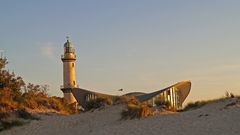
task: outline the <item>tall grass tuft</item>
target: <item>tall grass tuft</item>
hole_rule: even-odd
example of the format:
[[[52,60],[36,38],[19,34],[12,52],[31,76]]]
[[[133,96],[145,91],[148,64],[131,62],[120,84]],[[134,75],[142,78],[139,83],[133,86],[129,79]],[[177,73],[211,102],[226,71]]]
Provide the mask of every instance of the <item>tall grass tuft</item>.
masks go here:
[[[149,105],[143,104],[136,105],[134,104],[128,104],[127,109],[124,109],[121,114],[123,120],[124,119],[131,119],[138,118],[138,119],[150,116],[152,116],[152,113],[149,107],[147,106]]]
[[[186,111],[200,108],[208,104],[215,102],[222,101],[226,99],[235,98],[239,98],[240,96],[237,96],[230,92],[226,92],[224,97],[219,98],[210,100],[205,100],[201,101],[191,102],[186,105],[183,110],[180,111]]]
[[[112,99],[110,97],[104,96],[97,96],[97,98],[95,99],[89,100],[91,101],[86,102],[86,105],[85,110],[88,111],[92,109],[96,109],[102,107],[106,105],[112,105],[113,103]]]

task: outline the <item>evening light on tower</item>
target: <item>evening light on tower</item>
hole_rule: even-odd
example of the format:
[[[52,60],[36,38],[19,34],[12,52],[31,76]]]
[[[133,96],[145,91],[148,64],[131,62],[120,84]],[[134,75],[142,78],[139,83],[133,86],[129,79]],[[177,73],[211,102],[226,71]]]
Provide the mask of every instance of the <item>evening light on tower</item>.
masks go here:
[[[52,1],[48,0],[29,0],[25,2],[18,0],[2,0],[0,6],[0,135],[130,135],[240,135],[240,26],[239,8],[240,0],[190,0],[186,1],[174,0],[74,0],[70,2],[65,0]]]
[[[117,95],[110,95],[102,93],[98,93],[91,90],[81,88],[77,87],[76,83],[75,66],[76,57],[74,48],[68,37],[67,36],[67,40],[64,46],[64,54],[61,58],[63,62],[63,85],[61,88],[64,94],[64,98],[67,100],[68,104],[73,104],[76,109],[77,105],[78,105],[84,108],[87,108],[89,103],[93,101],[97,101],[99,99],[107,99],[107,98],[112,100],[116,99]],[[159,99],[163,102],[168,102],[170,103],[170,107],[174,110],[178,110],[182,108],[182,105],[189,93],[191,88],[191,82],[189,81],[183,81],[178,83],[161,90],[159,90],[149,93],[143,93],[136,92],[126,93],[125,96],[135,97],[138,101],[143,103],[150,104],[153,106],[156,106],[156,103]]]
[[[77,87],[76,82],[75,68],[75,64],[76,58],[75,51],[72,44],[69,40],[69,37],[67,37],[67,40],[65,44],[64,45],[64,53],[61,57],[63,64],[63,86],[61,88],[64,94],[64,98],[68,101],[69,104],[76,103],[76,100],[72,93],[72,89]]]

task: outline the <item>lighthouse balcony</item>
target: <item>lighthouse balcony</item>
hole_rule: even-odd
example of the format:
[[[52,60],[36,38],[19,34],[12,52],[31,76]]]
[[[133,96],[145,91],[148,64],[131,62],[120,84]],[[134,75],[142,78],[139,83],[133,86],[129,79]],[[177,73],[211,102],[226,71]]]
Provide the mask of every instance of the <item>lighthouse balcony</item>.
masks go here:
[[[70,86],[65,87],[62,85],[61,84],[60,89],[66,89],[79,88],[79,85],[74,86],[70,87],[72,86],[68,87]]]
[[[74,54],[64,54],[66,55],[61,55],[61,59],[64,60],[76,60],[76,55]]]

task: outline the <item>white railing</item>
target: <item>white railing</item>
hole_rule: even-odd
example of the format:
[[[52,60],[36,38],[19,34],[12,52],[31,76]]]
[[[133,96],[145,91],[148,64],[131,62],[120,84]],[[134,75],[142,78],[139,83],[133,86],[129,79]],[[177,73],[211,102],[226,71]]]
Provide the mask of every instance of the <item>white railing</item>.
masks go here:
[[[67,58],[65,59],[69,59],[64,56],[66,55],[61,55],[61,58],[63,59]],[[76,59],[76,55],[74,53],[74,59]],[[71,59],[71,58],[70,57],[70,59]]]

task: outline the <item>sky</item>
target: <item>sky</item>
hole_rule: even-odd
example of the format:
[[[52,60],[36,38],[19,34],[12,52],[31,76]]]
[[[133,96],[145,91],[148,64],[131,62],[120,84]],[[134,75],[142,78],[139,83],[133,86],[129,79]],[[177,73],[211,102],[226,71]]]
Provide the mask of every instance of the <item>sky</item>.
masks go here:
[[[66,41],[66,36],[69,36],[75,48],[77,57],[76,65],[77,81],[78,85],[83,88],[105,93],[118,95],[133,91],[148,92],[159,90],[176,83],[185,80],[190,80],[192,83],[192,88],[186,102],[216,98],[224,96],[226,91],[236,94],[240,94],[240,33],[239,0],[201,0],[197,1],[189,0],[103,0],[45,0],[37,1],[27,0],[23,1],[15,0],[2,0],[0,6],[0,49],[5,51],[5,55],[9,62],[7,69],[24,78],[25,82],[44,85],[49,85],[49,93],[53,96],[64,96],[60,90],[60,86],[63,82],[63,65],[60,57],[63,52],[63,45]],[[122,88],[123,92],[117,91]]]

